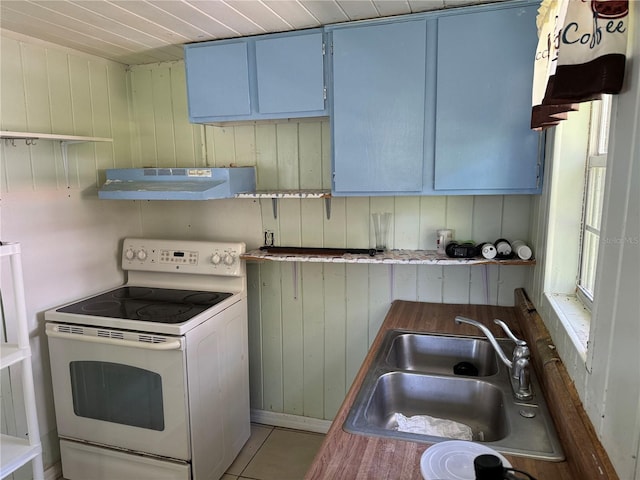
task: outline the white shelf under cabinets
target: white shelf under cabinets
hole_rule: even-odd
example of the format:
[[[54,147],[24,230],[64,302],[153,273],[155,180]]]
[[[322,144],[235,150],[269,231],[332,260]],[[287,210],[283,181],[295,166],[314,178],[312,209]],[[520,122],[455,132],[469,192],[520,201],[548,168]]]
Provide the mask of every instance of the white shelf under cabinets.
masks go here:
[[[44,478],[41,444],[37,416],[30,347],[24,292],[20,243],[0,244],[0,257],[9,257],[11,272],[15,319],[5,318],[5,322],[15,322],[17,327],[17,343],[3,343],[0,352],[0,367],[4,369],[17,364],[21,365],[21,374],[28,438],[18,437],[4,434],[0,435],[0,449],[2,453],[0,459],[0,478],[5,478],[19,468],[31,461],[34,480],[40,480]]]
[[[274,218],[277,218],[277,210],[278,200],[283,199],[325,199],[325,208],[327,219],[330,219],[331,213],[331,190],[313,189],[301,189],[299,190],[267,190],[243,193],[236,194],[236,198],[270,199],[272,200],[272,205]]]
[[[312,253],[271,253],[265,249],[250,250],[240,256],[243,260],[261,262],[268,261],[291,262],[326,263],[350,263],[424,265],[437,265],[442,266],[465,265],[471,266],[476,265],[501,265],[532,266],[536,264],[535,259],[525,260],[515,259],[486,259],[482,257],[464,258],[451,258],[432,250],[387,250],[383,252],[379,252],[374,255],[345,253],[341,254],[329,253],[323,253],[321,248],[314,249]]]

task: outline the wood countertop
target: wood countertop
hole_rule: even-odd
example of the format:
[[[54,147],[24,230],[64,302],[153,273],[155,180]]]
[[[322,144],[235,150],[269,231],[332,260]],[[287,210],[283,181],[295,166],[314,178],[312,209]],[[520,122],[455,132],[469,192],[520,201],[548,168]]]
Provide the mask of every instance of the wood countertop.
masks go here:
[[[466,324],[457,325],[453,318],[459,314],[484,323],[497,337],[505,337],[504,332],[492,321],[497,318],[507,323],[517,337],[526,339],[531,348],[534,367],[544,390],[557,388],[567,400],[558,402],[556,396],[544,392],[567,458],[564,462],[551,462],[504,454],[514,468],[528,472],[539,480],[616,479],[615,473],[590,424],[584,424],[587,417],[581,414],[582,406],[578,404],[567,418],[570,425],[558,425],[578,399],[577,394],[571,393],[572,385],[564,385],[568,378],[560,376],[549,381],[545,377],[547,363],[557,370],[561,363],[555,355],[537,351],[538,347],[547,348],[550,342],[541,320],[524,318],[528,315],[538,315],[522,290],[516,290],[516,307],[483,305],[441,304],[400,301],[394,301],[349,391],[328,432],[322,445],[305,477],[306,480],[329,479],[333,480],[384,479],[421,480],[420,457],[430,444],[352,434],[344,431],[342,427],[367,372],[388,330],[397,329],[477,336],[480,332],[474,327]],[[544,375],[540,376],[539,367],[544,369]]]

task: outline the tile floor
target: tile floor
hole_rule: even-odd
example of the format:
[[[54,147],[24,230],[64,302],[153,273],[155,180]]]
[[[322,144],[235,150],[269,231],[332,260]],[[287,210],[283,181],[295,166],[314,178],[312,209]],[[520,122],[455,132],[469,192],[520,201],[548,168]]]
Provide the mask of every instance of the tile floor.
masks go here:
[[[302,480],[306,471],[310,465],[324,438],[322,434],[287,429],[252,423],[251,428],[251,436],[235,460],[221,480]]]

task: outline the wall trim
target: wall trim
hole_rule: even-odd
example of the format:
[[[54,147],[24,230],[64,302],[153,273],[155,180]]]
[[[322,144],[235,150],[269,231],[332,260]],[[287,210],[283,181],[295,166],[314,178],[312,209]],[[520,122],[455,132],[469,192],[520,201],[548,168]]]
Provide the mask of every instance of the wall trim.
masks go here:
[[[326,420],[269,411],[255,409],[251,409],[251,422],[268,425],[312,432],[326,434],[332,423],[330,420]]]
[[[44,471],[44,480],[55,480],[62,479],[62,471],[61,462],[57,462],[57,463],[51,466]]]

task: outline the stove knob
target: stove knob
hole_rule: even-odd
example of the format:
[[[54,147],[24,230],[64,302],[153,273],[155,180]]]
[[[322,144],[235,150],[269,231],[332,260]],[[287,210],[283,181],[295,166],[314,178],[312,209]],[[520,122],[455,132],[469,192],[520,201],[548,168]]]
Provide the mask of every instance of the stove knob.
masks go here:
[[[146,260],[147,256],[147,253],[143,248],[136,253],[138,260],[142,261]]]
[[[235,257],[233,254],[227,253],[224,257],[224,264],[228,266],[231,266],[235,261]]]
[[[135,257],[135,253],[133,249],[130,248],[125,251],[124,255],[127,260],[133,260]]]
[[[211,258],[211,262],[212,264],[217,265],[221,262],[221,258],[219,254],[218,253],[214,253]]]

